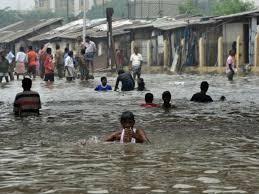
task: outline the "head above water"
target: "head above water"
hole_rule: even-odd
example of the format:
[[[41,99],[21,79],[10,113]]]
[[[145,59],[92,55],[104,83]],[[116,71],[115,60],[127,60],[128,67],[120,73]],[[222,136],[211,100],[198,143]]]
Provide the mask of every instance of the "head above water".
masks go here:
[[[101,82],[103,86],[106,86],[107,84],[107,78],[105,77],[101,77]]]
[[[163,91],[162,98],[164,102],[164,104],[169,104],[171,100],[171,93],[169,91],[165,91],[164,93]]]
[[[22,81],[22,86],[25,92],[26,91],[30,91],[32,84],[32,80],[29,78],[24,78]]]
[[[121,69],[118,71],[118,75],[125,73],[125,71]]]
[[[154,97],[152,93],[147,93],[145,96],[145,102],[148,103],[153,103],[153,99]]]
[[[202,81],[204,82],[201,82],[200,88],[202,92],[206,93],[209,87],[209,85],[207,81]]]
[[[124,112],[123,112],[120,119],[121,124],[124,129],[127,128],[127,129],[132,128],[133,128],[133,127],[135,123],[134,114],[132,112],[128,111]]]
[[[138,91],[142,91],[145,90],[145,83],[143,78],[139,78],[137,84],[138,82]]]
[[[221,96],[220,98],[220,102],[221,100],[222,102],[226,100],[226,97],[225,96]]]

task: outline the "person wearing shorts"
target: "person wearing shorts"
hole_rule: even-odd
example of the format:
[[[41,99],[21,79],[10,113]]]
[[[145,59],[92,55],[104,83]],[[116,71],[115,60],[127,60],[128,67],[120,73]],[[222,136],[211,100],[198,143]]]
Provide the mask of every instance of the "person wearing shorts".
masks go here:
[[[135,81],[137,75],[138,79],[140,79],[141,73],[141,69],[143,60],[142,56],[139,52],[137,47],[134,47],[134,53],[131,55],[130,60],[132,62],[132,66],[131,66],[132,68],[133,78]]]

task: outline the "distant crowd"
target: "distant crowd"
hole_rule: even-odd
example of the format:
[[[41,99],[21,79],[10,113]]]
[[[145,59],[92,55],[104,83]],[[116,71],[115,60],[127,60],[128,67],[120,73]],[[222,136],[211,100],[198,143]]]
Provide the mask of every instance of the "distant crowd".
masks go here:
[[[38,75],[47,82],[54,82],[54,68],[56,68],[59,79],[65,77],[67,81],[72,81],[77,77],[75,68],[79,68],[81,81],[82,80],[92,79],[94,71],[94,58],[96,51],[96,45],[87,36],[85,41],[82,45],[82,49],[76,56],[66,48],[64,52],[62,52],[59,45],[56,45],[56,52],[54,56],[52,54],[52,50],[47,43],[37,52],[33,50],[32,46],[28,46],[28,50],[25,54],[25,50],[22,46],[15,57],[11,52],[7,52],[4,50],[0,50],[0,83],[4,77],[6,82],[14,79],[14,73],[19,80],[19,76],[23,76],[22,84],[23,92],[18,93],[15,98],[14,105],[14,114],[20,116],[26,115],[26,113],[34,113],[39,114],[39,110],[41,109],[41,102],[39,92],[31,91],[32,83],[32,78],[34,78]],[[119,85],[121,82],[121,91],[130,91],[135,90],[135,81],[138,85],[136,90],[141,91],[147,91],[144,80],[141,76],[142,65],[143,61],[142,55],[139,52],[136,46],[130,58],[131,63],[129,67],[130,72],[125,72],[122,67],[118,71],[118,76],[115,84],[114,91],[119,90]],[[107,137],[105,141],[119,141],[123,143],[137,143],[150,142],[145,133],[144,130],[136,129],[134,127],[135,122],[133,113],[127,111],[122,114],[121,119],[122,130],[114,133]],[[146,108],[157,108],[161,107],[168,110],[176,107],[171,102],[171,93],[165,90],[162,94],[163,105],[160,105],[153,102],[154,98],[153,94],[148,91],[145,95],[145,102],[139,106]],[[208,82],[203,81],[200,86],[200,92],[193,95],[190,101],[202,103],[206,103],[213,102],[212,98],[206,94],[209,88]],[[234,52],[230,50],[230,54],[226,66],[229,80],[233,79],[235,65],[234,62]],[[95,87],[95,91],[108,91],[112,90],[112,86],[107,83],[107,78],[102,76],[100,85]],[[219,100],[224,101],[226,97],[222,96]]]

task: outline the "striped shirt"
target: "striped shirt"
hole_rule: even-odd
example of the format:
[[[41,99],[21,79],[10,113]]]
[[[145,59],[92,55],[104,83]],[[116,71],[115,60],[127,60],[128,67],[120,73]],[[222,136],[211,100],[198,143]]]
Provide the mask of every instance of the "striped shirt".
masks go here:
[[[13,110],[15,114],[20,115],[20,113],[25,112],[39,113],[39,109],[41,109],[41,104],[40,97],[39,93],[32,91],[23,91],[25,92],[18,93],[15,98],[14,105],[14,110]]]

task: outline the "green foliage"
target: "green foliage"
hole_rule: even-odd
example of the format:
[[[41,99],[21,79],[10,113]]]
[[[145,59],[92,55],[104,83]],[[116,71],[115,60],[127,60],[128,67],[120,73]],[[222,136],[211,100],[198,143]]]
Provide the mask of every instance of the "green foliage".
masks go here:
[[[116,17],[127,17],[128,9],[127,5],[128,1],[126,0],[114,0],[107,2],[104,6],[102,5],[97,5],[95,6],[90,10],[86,14],[88,18],[93,19],[106,17],[106,8],[111,7],[114,9],[114,13],[113,16]]]
[[[254,1],[250,0],[199,0],[185,0],[183,4],[182,4],[178,7],[179,9],[180,14],[197,15],[195,14],[210,15],[225,15],[252,10],[255,9],[255,5]],[[204,7],[208,7],[205,11]],[[207,2],[207,6],[205,5]]]
[[[233,14],[235,13],[247,11],[255,9],[255,5],[254,1],[246,0],[247,1],[241,0],[217,0],[214,4],[213,14],[216,15],[224,15]]]
[[[186,0],[177,8],[179,9],[179,13],[181,14],[194,15],[201,14],[201,10],[199,6],[196,4],[195,4],[193,0]]]

